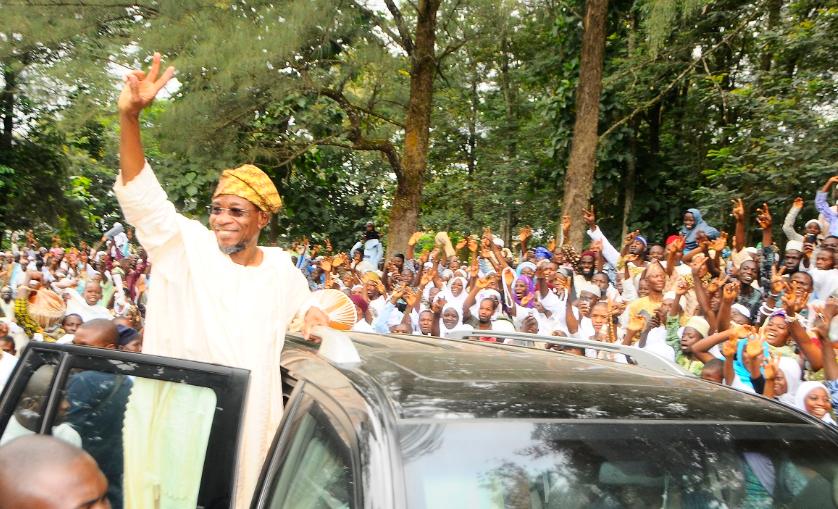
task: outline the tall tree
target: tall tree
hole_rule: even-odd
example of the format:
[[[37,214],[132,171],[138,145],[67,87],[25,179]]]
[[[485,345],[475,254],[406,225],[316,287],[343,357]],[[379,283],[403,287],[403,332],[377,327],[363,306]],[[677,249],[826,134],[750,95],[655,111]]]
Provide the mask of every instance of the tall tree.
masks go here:
[[[427,164],[434,79],[438,61],[435,47],[437,24],[437,14],[442,0],[420,0],[416,6],[416,24],[413,38],[408,32],[401,12],[392,0],[385,0],[386,5],[392,16],[399,34],[402,49],[406,52],[410,60],[410,75],[409,98],[404,117],[404,143],[400,161],[391,163],[396,174],[397,184],[389,216],[388,243],[388,252],[393,253],[405,250],[410,236],[417,229],[422,191]]]
[[[584,208],[588,207],[592,191],[596,165],[600,103],[605,42],[606,15],[608,10],[608,0],[587,0],[584,21],[579,77],[576,98],[576,114],[569,162],[564,181],[564,190],[562,204],[562,215],[579,218]],[[580,248],[584,237],[584,222],[576,221],[572,224],[569,241],[574,245]]]

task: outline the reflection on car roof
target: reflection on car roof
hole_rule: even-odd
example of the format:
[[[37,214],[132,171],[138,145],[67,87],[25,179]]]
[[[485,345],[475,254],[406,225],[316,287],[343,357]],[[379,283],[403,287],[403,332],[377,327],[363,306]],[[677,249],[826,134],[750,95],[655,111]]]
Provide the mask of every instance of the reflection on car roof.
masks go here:
[[[363,362],[353,366],[335,366],[352,380],[357,389],[371,398],[386,396],[399,419],[527,418],[532,419],[592,419],[669,420],[790,423],[808,423],[794,411],[760,398],[691,377],[667,374],[637,367],[562,353],[465,340],[449,340],[424,336],[384,335],[348,332]],[[287,348],[303,347],[309,349],[311,345],[289,335]]]

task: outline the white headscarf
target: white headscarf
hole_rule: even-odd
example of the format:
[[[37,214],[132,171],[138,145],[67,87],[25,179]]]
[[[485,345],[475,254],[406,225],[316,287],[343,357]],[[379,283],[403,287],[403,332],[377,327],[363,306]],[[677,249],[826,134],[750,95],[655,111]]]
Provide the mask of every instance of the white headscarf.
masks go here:
[[[779,367],[783,372],[786,381],[787,389],[785,393],[777,397],[778,401],[791,406],[795,406],[795,397],[798,389],[801,383],[801,369],[798,363],[795,359],[788,357],[781,357],[779,361]]]
[[[450,280],[443,290],[438,293],[436,299],[444,299],[448,305],[449,304],[455,307],[458,311],[458,313],[462,313],[462,307],[468,295],[468,283],[463,277],[457,276]],[[462,290],[458,296],[454,296],[451,290],[453,283],[459,280],[462,285]]]
[[[439,326],[440,334],[443,338],[447,338],[450,332],[462,330],[474,330],[471,326],[463,324],[462,319],[462,309],[451,305],[448,302],[443,309],[439,321]],[[454,327],[450,328],[446,327],[443,318],[445,312],[450,309],[454,310],[457,314],[458,320]]]
[[[808,413],[806,409],[805,402],[806,397],[814,390],[819,388],[824,390],[829,398],[830,395],[828,390],[821,382],[813,381],[807,381],[801,383],[795,394],[794,401],[794,406],[804,412]],[[821,420],[824,422],[835,425],[835,422],[829,413],[826,413]]]

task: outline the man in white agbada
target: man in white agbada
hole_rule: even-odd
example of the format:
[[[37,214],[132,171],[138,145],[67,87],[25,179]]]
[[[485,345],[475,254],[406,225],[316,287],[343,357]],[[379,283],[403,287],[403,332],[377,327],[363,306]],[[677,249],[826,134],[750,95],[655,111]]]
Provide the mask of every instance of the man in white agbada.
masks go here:
[[[154,285],[149,294],[143,352],[250,369],[251,374],[239,453],[234,507],[248,507],[262,465],[282,415],[280,356],[287,327],[297,313],[305,312],[303,329],[306,337],[312,326],[329,324],[324,312],[308,306],[309,288],[305,278],[282,249],[257,247],[259,233],[282,204],[271,179],[251,164],[223,172],[210,206],[210,229],[177,213],[145,160],[140,134],[139,115],[175,72],[171,66],[160,76],[160,55],[155,53],[149,74],[136,70],[128,75],[118,103],[120,122],[120,172],[114,189],[127,221],[135,227],[137,236],[152,262]],[[178,484],[147,473],[130,477],[132,464],[151,463],[161,452],[149,452],[140,447],[132,448],[126,440],[126,508],[149,507],[153,497],[197,497],[197,485],[192,493],[181,493]],[[155,394],[143,399],[142,384],[137,383],[126,413],[126,432],[149,433],[142,428],[152,422],[151,414],[176,413],[170,408],[160,408],[161,394]],[[184,437],[184,441],[206,442],[205,437]],[[181,449],[177,454],[189,454]]]

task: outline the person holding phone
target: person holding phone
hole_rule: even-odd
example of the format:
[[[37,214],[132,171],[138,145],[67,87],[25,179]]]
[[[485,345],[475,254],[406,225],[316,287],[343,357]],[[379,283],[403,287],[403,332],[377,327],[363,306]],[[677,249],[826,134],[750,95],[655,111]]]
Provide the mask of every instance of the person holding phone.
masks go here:
[[[782,228],[783,231],[789,241],[797,241],[803,243],[808,243],[816,246],[820,241],[822,232],[820,222],[816,219],[811,219],[806,222],[804,226],[804,234],[799,233],[794,229],[794,225],[797,218],[804,205],[804,201],[802,197],[797,197],[794,201],[785,218]]]

